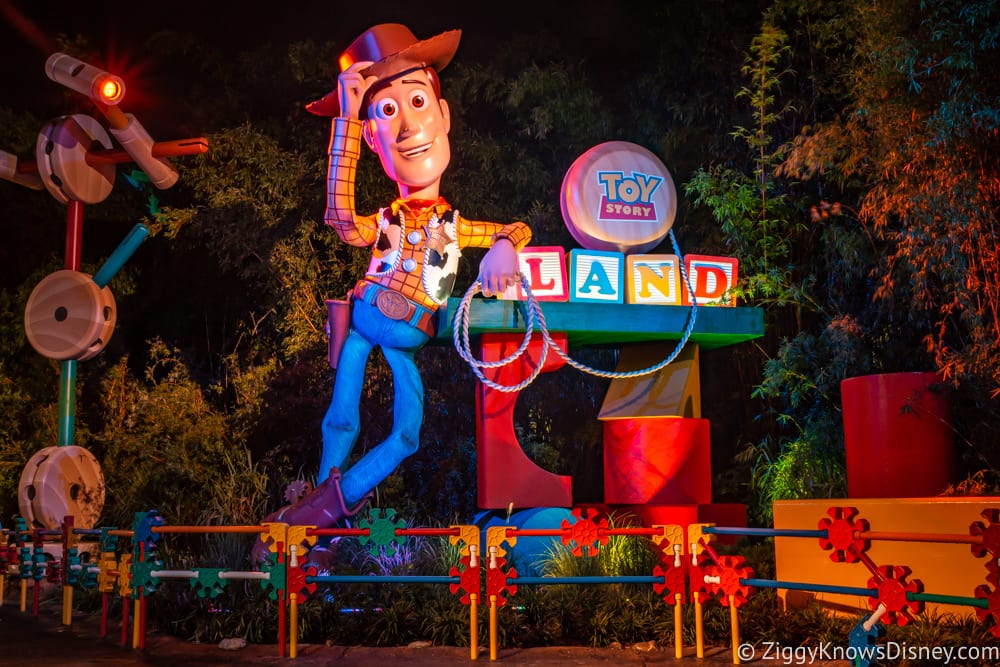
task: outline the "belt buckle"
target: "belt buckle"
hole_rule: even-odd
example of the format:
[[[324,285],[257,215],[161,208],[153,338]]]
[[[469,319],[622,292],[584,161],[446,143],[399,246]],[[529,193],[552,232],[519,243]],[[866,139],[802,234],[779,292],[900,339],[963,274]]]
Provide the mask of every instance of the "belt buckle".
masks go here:
[[[379,311],[388,318],[394,320],[405,320],[411,311],[411,305],[407,299],[402,295],[395,291],[386,289],[381,289],[377,294],[375,304]]]

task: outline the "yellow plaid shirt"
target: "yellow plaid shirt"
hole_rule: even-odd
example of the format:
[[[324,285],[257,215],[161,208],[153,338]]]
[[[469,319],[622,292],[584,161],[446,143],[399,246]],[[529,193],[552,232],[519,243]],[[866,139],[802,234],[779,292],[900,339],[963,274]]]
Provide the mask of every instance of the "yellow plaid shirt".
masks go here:
[[[433,201],[397,199],[389,206],[372,215],[358,215],[355,210],[354,195],[357,162],[360,156],[361,122],[342,118],[334,118],[331,136],[327,207],[325,222],[335,229],[341,239],[354,247],[373,247],[373,260],[365,279],[396,291],[413,301],[435,311],[441,300],[429,294],[426,288],[424,274],[428,257],[436,250],[436,257],[446,253],[447,246],[489,248],[496,239],[507,237],[519,251],[531,241],[531,231],[524,222],[514,222],[507,224],[469,220],[454,212],[449,215],[450,207],[443,198]],[[451,238],[440,224],[444,219],[453,222],[455,237]]]

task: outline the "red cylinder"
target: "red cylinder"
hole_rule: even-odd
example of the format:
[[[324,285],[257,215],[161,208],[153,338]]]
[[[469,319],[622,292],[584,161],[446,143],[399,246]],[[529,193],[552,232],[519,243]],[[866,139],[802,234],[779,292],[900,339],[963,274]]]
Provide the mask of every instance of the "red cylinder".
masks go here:
[[[880,374],[849,378],[841,381],[848,492],[850,498],[918,497],[939,495],[953,480],[955,469],[954,437],[949,389],[935,372],[911,372]]]
[[[709,419],[669,417],[632,418],[604,421],[604,488],[605,502],[609,504],[662,504],[666,505],[711,503],[712,492]]]

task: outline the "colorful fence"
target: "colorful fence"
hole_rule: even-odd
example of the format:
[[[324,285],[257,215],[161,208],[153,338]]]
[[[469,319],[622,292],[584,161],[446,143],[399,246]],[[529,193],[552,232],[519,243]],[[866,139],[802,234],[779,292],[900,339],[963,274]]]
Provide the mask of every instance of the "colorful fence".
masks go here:
[[[452,526],[448,528],[409,528],[395,517],[393,510],[382,510],[356,528],[329,529],[273,524],[234,526],[169,526],[157,511],[136,514],[131,530],[112,528],[74,529],[72,517],[65,517],[62,530],[28,529],[24,519],[18,519],[15,529],[0,529],[0,592],[4,591],[5,575],[20,580],[20,611],[27,612],[29,581],[32,589],[32,612],[38,616],[40,592],[44,580],[62,586],[62,623],[70,626],[74,588],[95,589],[101,593],[100,636],[108,636],[108,617],[115,593],[121,601],[121,646],[145,649],[147,600],[167,580],[186,580],[199,598],[214,598],[222,594],[233,581],[258,581],[270,599],[278,603],[278,650],[280,656],[297,657],[298,606],[316,592],[317,584],[355,583],[360,584],[399,583],[443,584],[459,597],[457,601],[470,607],[470,642],[473,660],[478,656],[477,608],[480,591],[479,532],[475,526]],[[460,557],[447,576],[321,575],[305,557],[321,535],[355,539],[373,553],[383,548],[395,549],[411,538],[446,537],[459,548]],[[210,567],[170,569],[161,559],[160,537],[170,534],[254,534],[267,543],[273,556],[257,570],[239,570]],[[57,545],[64,557],[56,560],[46,557],[46,548]],[[85,562],[85,554],[96,554],[94,562]],[[118,547],[121,538],[128,538],[130,545]]]
[[[485,603],[489,610],[489,659],[498,660],[498,611],[516,595],[519,586],[558,585],[649,584],[674,610],[675,657],[683,658],[682,628],[683,604],[694,604],[696,657],[704,657],[703,608],[713,602],[729,609],[734,664],[740,663],[739,610],[759,588],[849,594],[867,600],[871,613],[857,623],[846,640],[857,656],[871,655],[885,625],[907,625],[924,612],[924,603],[941,603],[971,607],[982,622],[992,620],[991,632],[1000,638],[1000,509],[986,509],[966,534],[874,531],[853,507],[831,507],[813,530],[721,527],[710,524],[614,528],[592,508],[574,510],[575,521],[564,520],[558,529],[520,529],[515,526],[488,526],[482,551],[482,533],[476,526],[458,525],[445,528],[410,528],[390,510],[377,511],[355,528],[320,529],[282,524],[242,526],[167,526],[156,511],[137,514],[131,530],[73,528],[72,517],[67,517],[61,530],[27,530],[22,519],[14,530],[3,530],[0,552],[0,589],[4,573],[20,580],[21,612],[26,611],[28,582],[34,581],[33,608],[37,616],[39,584],[46,579],[63,585],[63,624],[70,624],[73,587],[96,588],[102,595],[101,634],[106,635],[111,595],[117,592],[122,604],[122,646],[127,646],[131,615],[132,648],[145,648],[146,600],[167,579],[186,579],[199,597],[215,598],[233,581],[257,580],[279,605],[278,640],[280,656],[297,657],[297,606],[316,593],[318,585],[398,583],[446,585],[469,610],[471,661],[478,658],[478,606]],[[521,537],[553,537],[577,556],[596,556],[614,535],[649,540],[660,561],[648,575],[629,576],[521,577],[505,558]],[[319,574],[306,557],[321,536],[355,539],[372,553],[401,546],[410,538],[447,537],[461,555],[446,575],[396,576]],[[742,556],[719,554],[713,544],[717,537],[755,537],[817,540],[817,554],[847,567],[854,564],[861,568],[857,586],[757,578]],[[982,583],[965,596],[927,592],[906,564],[877,564],[866,554],[873,542],[882,540],[930,544],[969,544],[971,557],[986,558]],[[240,571],[215,568],[167,569],[160,558],[159,537],[171,533],[207,534],[250,533],[262,536],[274,556],[258,571]],[[59,541],[65,559],[46,562],[45,542]],[[99,553],[95,563],[84,563],[79,554],[90,549]],[[130,539],[130,548],[118,548],[121,537]],[[861,657],[854,664],[865,666],[871,662]]]

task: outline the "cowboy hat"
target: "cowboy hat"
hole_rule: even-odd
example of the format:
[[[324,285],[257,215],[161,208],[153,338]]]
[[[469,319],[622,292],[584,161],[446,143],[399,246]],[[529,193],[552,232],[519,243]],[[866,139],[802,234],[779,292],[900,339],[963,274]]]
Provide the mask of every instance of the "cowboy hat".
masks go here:
[[[361,76],[383,79],[416,67],[432,67],[439,72],[451,61],[458,47],[461,30],[450,30],[425,40],[418,40],[405,25],[394,23],[385,23],[371,27],[354,40],[339,57],[340,72],[344,71],[356,62],[373,61],[372,65],[360,71]],[[321,116],[339,116],[339,103],[337,90],[333,90],[322,98],[306,105],[308,111]]]

